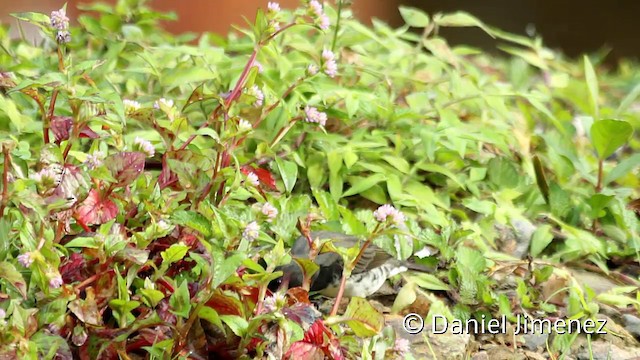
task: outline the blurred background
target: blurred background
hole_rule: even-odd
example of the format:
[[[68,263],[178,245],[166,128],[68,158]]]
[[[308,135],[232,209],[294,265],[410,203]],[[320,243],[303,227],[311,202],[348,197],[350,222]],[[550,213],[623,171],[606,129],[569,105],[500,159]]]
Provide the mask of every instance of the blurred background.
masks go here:
[[[606,49],[611,50],[606,60],[613,61],[622,57],[636,58],[640,53],[640,44],[636,19],[640,11],[640,1],[624,0],[601,1],[587,0],[566,0],[560,1],[534,0],[355,0],[354,11],[357,17],[367,23],[374,16],[396,27],[403,23],[397,8],[401,4],[420,8],[430,13],[463,10],[471,13],[490,25],[521,35],[541,35],[546,45],[555,49],[560,49],[570,56]],[[166,23],[166,28],[175,33],[208,31],[222,33],[230,32],[232,24],[244,25],[243,16],[253,20],[257,7],[266,8],[267,0],[242,0],[236,1],[202,0],[177,1],[173,0],[152,0],[149,5],[159,10],[176,12],[179,21]],[[0,0],[0,23],[16,22],[8,15],[12,12],[33,11],[48,13],[59,8],[64,4],[65,0]],[[480,30],[463,28],[459,29],[445,29],[441,34],[452,44],[463,43],[478,46],[488,50],[495,50],[495,42]],[[68,13],[72,20],[78,13],[76,4],[90,2],[86,0],[68,0]],[[300,0],[280,0],[281,7],[292,8],[300,4]],[[111,3],[115,0],[103,0]]]

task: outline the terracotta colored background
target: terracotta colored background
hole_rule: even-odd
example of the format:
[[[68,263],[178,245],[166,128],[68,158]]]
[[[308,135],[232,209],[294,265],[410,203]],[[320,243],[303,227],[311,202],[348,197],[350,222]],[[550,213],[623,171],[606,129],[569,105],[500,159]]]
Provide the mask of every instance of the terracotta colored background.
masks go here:
[[[640,12],[640,1],[626,0],[603,1],[599,0],[565,0],[561,1],[541,0],[355,0],[354,11],[359,18],[367,23],[373,15],[395,26],[402,24],[397,8],[401,4],[422,8],[431,14],[440,11],[466,10],[489,24],[523,35],[532,31],[542,34],[545,44],[562,49],[570,55],[595,51],[605,46],[613,49],[609,59],[624,56],[638,57],[640,53],[640,43],[637,39],[637,16]],[[195,32],[208,31],[226,33],[232,24],[244,24],[242,16],[253,19],[257,7],[266,7],[267,0],[154,0],[150,4],[160,10],[177,12],[179,21],[167,23],[167,28],[174,32],[191,31]],[[0,0],[0,21],[11,21],[7,14],[18,11],[38,11],[47,13],[60,7],[65,0]],[[495,48],[495,42],[479,30],[471,29],[454,29],[441,32],[452,43],[467,43],[491,49]],[[90,0],[68,0],[70,17],[77,15],[76,5]],[[293,7],[300,4],[300,0],[280,0],[281,7]]]
[[[225,33],[230,30],[230,24],[244,25],[243,16],[252,20],[258,7],[266,8],[268,0],[190,0],[186,1],[180,0],[155,0],[148,3],[153,7],[164,12],[174,11],[178,16],[178,21],[166,22],[166,28],[177,33],[187,31],[197,32],[208,31],[220,33]],[[66,2],[62,0],[24,0],[18,1],[0,0],[0,22],[15,21],[8,15],[13,12],[34,11],[48,13],[61,7]],[[388,14],[395,14],[391,17],[398,17],[398,13],[396,1],[382,0],[355,1],[354,11],[360,19],[366,21],[373,16],[381,18],[389,18]],[[77,4],[91,2],[87,0],[68,0],[68,14],[72,19],[78,15]],[[302,3],[298,0],[278,0],[282,8],[293,8]],[[114,0],[108,0],[104,2],[114,3]]]

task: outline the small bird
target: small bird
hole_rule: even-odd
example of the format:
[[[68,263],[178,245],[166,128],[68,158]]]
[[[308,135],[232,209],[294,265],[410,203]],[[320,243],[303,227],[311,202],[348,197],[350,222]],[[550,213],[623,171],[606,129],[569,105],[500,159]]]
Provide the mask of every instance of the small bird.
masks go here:
[[[394,258],[389,254],[371,243],[365,250],[346,282],[343,296],[350,297],[354,296],[366,298],[379,290],[388,278],[409,270],[424,272],[432,272],[429,268],[406,261],[401,261]],[[344,268],[344,262],[342,256],[334,252],[325,252],[317,255],[314,261],[319,267],[318,271],[312,276],[310,291],[329,297],[336,297],[338,292]],[[288,280],[288,287],[294,287],[301,286],[303,281],[303,273],[301,267],[293,260],[291,263],[275,269],[284,272],[282,277],[272,281],[269,285],[270,291],[275,291]],[[335,232],[323,231],[311,232],[311,239],[331,239],[336,247],[350,248],[356,245],[358,241],[357,237]],[[297,238],[291,249],[291,255],[295,258],[309,258],[310,247],[306,238],[302,236]]]

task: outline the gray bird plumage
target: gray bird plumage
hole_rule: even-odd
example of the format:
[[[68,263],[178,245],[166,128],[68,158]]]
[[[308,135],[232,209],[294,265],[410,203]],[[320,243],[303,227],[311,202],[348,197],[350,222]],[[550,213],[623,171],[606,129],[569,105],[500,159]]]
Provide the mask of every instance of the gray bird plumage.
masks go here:
[[[379,290],[388,278],[408,270],[414,270],[424,272],[431,271],[427,268],[407,261],[401,261],[394,258],[389,254],[377,246],[370,244],[365,251],[352,272],[345,285],[344,296],[350,297],[354,296],[367,297]],[[313,276],[310,291],[316,291],[325,296],[335,297],[338,291],[344,267],[342,256],[334,252],[325,252],[317,255],[314,261],[320,268]],[[310,234],[312,239],[331,239],[336,247],[350,248],[358,244],[358,238],[340,233],[325,231],[317,231]],[[283,277],[288,278],[289,287],[301,286],[303,279],[302,270],[296,262],[277,268],[283,272]],[[294,243],[291,249],[291,255],[295,258],[309,258],[310,247],[306,237],[300,236]],[[270,289],[275,290],[280,284],[280,279],[270,284]]]

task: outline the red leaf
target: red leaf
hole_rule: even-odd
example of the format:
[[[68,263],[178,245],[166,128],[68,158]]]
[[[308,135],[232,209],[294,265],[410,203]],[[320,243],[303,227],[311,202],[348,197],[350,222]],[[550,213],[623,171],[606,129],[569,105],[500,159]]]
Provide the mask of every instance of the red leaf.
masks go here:
[[[290,288],[287,292],[287,294],[292,301],[293,299],[293,303],[298,303],[311,304],[310,300],[309,299],[309,293],[301,287],[293,287],[295,288]]]
[[[320,315],[318,311],[314,307],[309,304],[301,303],[297,303],[290,307],[286,307],[282,309],[282,314],[286,317],[295,322],[299,324],[305,329],[309,328],[309,326],[316,326],[317,321],[316,320]]]
[[[246,175],[250,173],[254,173],[258,178],[261,184],[266,186],[272,190],[277,190],[275,180],[272,174],[268,170],[260,168],[255,168],[251,166],[246,165],[241,167],[242,173]]]
[[[328,330],[321,319],[317,319],[313,324],[305,333],[302,341],[310,343],[317,345],[321,345],[324,344],[324,333],[328,332]]]
[[[244,316],[242,311],[243,307],[243,303],[239,300],[235,298],[225,295],[221,290],[217,289],[211,298],[206,304],[208,306],[215,310],[220,315],[231,315]]]
[[[87,125],[85,123],[80,130],[79,135],[80,138],[88,138],[95,139],[99,138],[99,135],[95,132]]]
[[[51,116],[50,128],[53,133],[55,137],[55,142],[59,144],[62,141],[69,139],[71,130],[73,125],[73,118],[69,116]]]
[[[322,348],[316,345],[309,343],[301,341],[297,341],[291,345],[284,357],[284,359],[313,359],[322,360],[325,358],[325,354]]]
[[[76,253],[72,253],[67,259],[63,261],[60,267],[60,273],[65,283],[72,283],[78,281],[82,281],[86,279],[89,275],[86,268],[86,263],[83,255]]]
[[[116,205],[112,200],[103,198],[97,190],[92,189],[87,197],[83,202],[76,210],[75,218],[85,225],[94,224],[103,224],[115,218],[118,212],[118,209]]]
[[[121,187],[131,183],[141,174],[144,169],[146,155],[140,152],[122,152],[113,155],[106,159],[106,163],[114,178],[118,181],[115,185]]]

